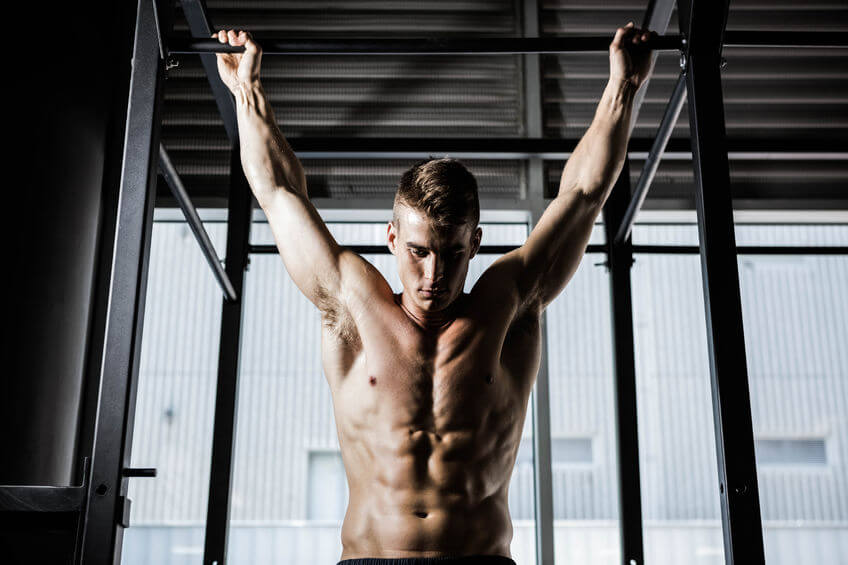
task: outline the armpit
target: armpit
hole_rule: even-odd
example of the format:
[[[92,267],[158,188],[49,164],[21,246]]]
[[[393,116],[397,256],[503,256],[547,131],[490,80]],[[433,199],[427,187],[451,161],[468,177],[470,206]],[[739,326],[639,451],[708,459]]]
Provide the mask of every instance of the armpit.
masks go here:
[[[336,297],[331,295],[323,286],[319,285],[316,292],[316,303],[322,315],[322,324],[327,328],[342,341],[353,348],[357,349],[362,346],[360,336],[353,319],[349,312],[342,302]]]

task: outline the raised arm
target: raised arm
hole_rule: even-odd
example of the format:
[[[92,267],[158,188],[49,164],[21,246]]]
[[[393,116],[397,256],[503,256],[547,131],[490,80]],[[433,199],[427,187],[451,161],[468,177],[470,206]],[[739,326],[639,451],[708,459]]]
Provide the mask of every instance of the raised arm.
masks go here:
[[[337,306],[347,303],[344,294],[360,294],[366,297],[376,289],[391,294],[391,289],[377,270],[357,254],[338,245],[308,197],[304,169],[279,129],[271,105],[259,80],[262,50],[253,40],[248,32],[221,31],[213,36],[223,43],[246,46],[244,54],[217,54],[219,75],[235,97],[242,166],[252,191],[265,213],[286,268],[298,288],[324,313],[337,313]]]
[[[514,281],[518,309],[532,308],[542,310],[561,292],[576,270],[585,251],[594,224],[623,166],[630,129],[632,103],[636,92],[650,74],[652,65],[651,51],[640,44],[657,33],[635,28],[631,21],[626,27],[618,28],[610,47],[610,77],[591,124],[565,165],[557,195],[543,213],[524,245],[503,256],[493,265],[500,274],[492,278]]]

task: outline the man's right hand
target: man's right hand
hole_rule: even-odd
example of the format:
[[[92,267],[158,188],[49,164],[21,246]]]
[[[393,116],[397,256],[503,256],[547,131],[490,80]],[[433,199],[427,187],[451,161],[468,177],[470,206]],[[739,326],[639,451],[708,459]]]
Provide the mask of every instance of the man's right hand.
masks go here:
[[[233,94],[239,89],[259,82],[262,49],[252,38],[249,32],[230,30],[221,30],[211,36],[218,39],[220,43],[245,47],[244,53],[217,53],[217,63],[220,77]]]

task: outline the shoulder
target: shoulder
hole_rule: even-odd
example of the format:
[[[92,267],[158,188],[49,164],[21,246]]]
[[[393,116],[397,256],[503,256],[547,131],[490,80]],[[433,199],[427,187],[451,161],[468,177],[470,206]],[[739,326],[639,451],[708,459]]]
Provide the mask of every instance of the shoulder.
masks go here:
[[[519,287],[520,274],[524,268],[523,260],[520,247],[501,256],[484,271],[471,290],[472,300],[479,308],[503,321],[507,326],[540,315],[540,306],[535,294]]]

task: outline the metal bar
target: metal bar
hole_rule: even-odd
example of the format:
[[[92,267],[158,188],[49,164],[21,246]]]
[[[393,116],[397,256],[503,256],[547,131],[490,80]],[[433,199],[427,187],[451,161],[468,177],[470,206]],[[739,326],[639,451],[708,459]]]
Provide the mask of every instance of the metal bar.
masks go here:
[[[262,47],[263,55],[484,55],[511,54],[550,54],[587,51],[608,51],[613,36],[597,36],[585,37],[576,36],[572,37],[491,37],[469,38],[444,37],[392,38],[331,38],[299,39],[264,37],[254,37]],[[169,54],[228,53],[242,53],[245,47],[222,44],[214,39],[198,39],[174,36],[168,39]],[[645,43],[644,47],[662,51],[682,50],[683,43],[681,35],[664,35]]]
[[[439,138],[411,137],[389,138],[302,137],[287,139],[300,159],[374,158],[426,158],[430,155],[449,154],[458,158],[495,159],[525,159],[564,160],[568,158],[580,140],[575,138],[566,139],[530,137],[486,138]],[[817,159],[821,158],[838,159],[848,158],[848,138],[823,136],[815,138],[793,140],[777,138],[732,138],[727,141],[728,150],[734,158],[760,159],[771,154],[771,158]],[[691,147],[687,138],[672,138],[667,142],[664,158],[691,159]],[[646,158],[655,143],[654,138],[631,138],[628,151],[632,159]]]
[[[531,397],[533,418],[534,490],[534,505],[536,524],[536,551],[540,558],[540,565],[555,565],[553,489],[552,466],[550,387],[550,374],[548,360],[548,352],[547,311],[543,311],[540,320],[540,364]],[[533,208],[530,229],[535,228],[544,211],[544,204],[537,201]]]
[[[391,254],[386,245],[349,245],[343,247],[360,254],[371,254],[375,255],[386,254]],[[481,245],[478,254],[505,254],[521,246],[518,245]],[[249,254],[278,254],[278,248],[274,245],[249,245]],[[605,245],[587,245],[586,253],[599,253],[608,251]]]
[[[777,246],[773,247],[755,246],[736,246],[736,255],[848,255],[848,247],[842,246]],[[633,245],[633,253],[658,254],[700,254],[700,246],[663,245]]]
[[[685,100],[685,76],[681,73],[666,109],[650,152],[641,172],[634,191],[627,208],[621,220],[621,224],[614,238],[615,243],[622,243],[629,235],[636,216],[644,202],[661,160],[666,146],[672,134]]]
[[[389,254],[390,252],[386,245],[348,245],[342,247],[361,254]],[[518,245],[481,245],[478,254],[503,254],[519,247]],[[275,245],[250,245],[248,249],[250,254],[277,254],[279,251]]]
[[[203,564],[210,565],[226,563],[233,456],[237,416],[240,345],[244,299],[244,275],[248,262],[249,237],[251,224],[252,195],[242,169],[239,146],[235,144],[231,152],[230,179],[231,184],[228,207],[226,271],[235,288],[237,301],[223,301],[220,340],[212,452]]]
[[[218,259],[217,253],[187,192],[163,145],[159,144],[159,169],[169,186],[174,197],[177,201],[213,273],[218,283],[228,300],[235,301],[237,297],[232,284]]]
[[[30,486],[4,485],[0,488],[0,512],[73,512],[80,511],[86,494],[86,489],[82,486]]]
[[[607,263],[610,275],[610,292],[612,323],[612,342],[614,355],[616,435],[618,456],[619,515],[621,521],[620,536],[622,563],[633,565],[642,565],[644,561],[644,550],[637,420],[636,382],[631,283],[631,268],[633,263],[632,246],[629,237],[620,242],[614,241],[615,227],[620,225],[630,196],[630,180],[629,159],[625,158],[621,172],[604,207],[604,227],[609,247]]]
[[[695,177],[695,198],[698,221],[710,367],[710,372],[725,559],[729,565],[753,565],[765,563],[744,336],[727,151],[720,67],[721,61],[721,39],[727,17],[729,1],[691,0],[689,18],[680,19],[681,30],[690,29],[686,63],[687,96]]]
[[[848,255],[848,247],[844,246],[739,246],[735,248],[738,255]],[[697,246],[671,245],[631,245],[632,253],[657,254],[699,254],[701,249]],[[385,245],[350,245],[345,247],[357,253],[364,254],[389,254],[390,252]],[[520,247],[519,245],[481,245],[478,254],[503,254]],[[274,245],[249,245],[249,254],[278,254],[278,248]],[[609,252],[607,246],[602,244],[589,244],[586,249],[586,253],[604,253]]]
[[[216,104],[222,119],[231,145],[238,142],[238,133],[235,104],[232,94],[220,78],[217,66],[217,58],[213,53],[200,54],[201,61],[211,88],[215,97]],[[181,0],[181,6],[193,38],[208,40],[213,32],[213,26],[207,16],[207,12],[204,0]]]
[[[531,397],[531,416],[533,429],[535,548],[536,552],[535,561],[541,565],[555,565],[553,488],[551,457],[550,389],[549,378],[547,332],[547,314],[543,311],[540,322],[540,363]],[[541,56],[536,53],[522,55],[522,88],[525,128],[524,135],[530,138],[540,139],[543,135],[543,117]],[[543,159],[537,157],[527,158],[523,187],[521,191],[522,204],[530,208],[528,231],[536,225],[546,206],[544,196],[546,185]],[[523,0],[520,5],[523,38],[539,38],[539,6],[537,0]]]
[[[660,35],[667,35],[669,24],[676,0],[649,0],[642,22],[642,29],[648,29]],[[651,77],[648,77],[643,85],[636,94],[633,103],[631,118],[630,130],[631,132],[636,123],[644,98],[649,86]],[[652,66],[655,65],[658,56],[658,52],[652,52]]]
[[[124,146],[107,313],[106,333],[100,376],[100,388],[91,472],[87,494],[87,505],[80,562],[103,564],[120,561],[123,532],[120,519],[127,495],[127,479],[121,476],[122,469],[130,465],[135,404],[145,302],[156,183],[155,158],[159,137],[164,62],[159,58],[157,30],[153,15],[153,4],[148,0],[139,0],[137,14]],[[159,6],[160,21],[169,25],[172,20],[168,2]]]
[[[821,47],[848,48],[848,32],[830,31],[798,32],[772,31],[724,31],[724,47],[765,47],[788,48]]]

